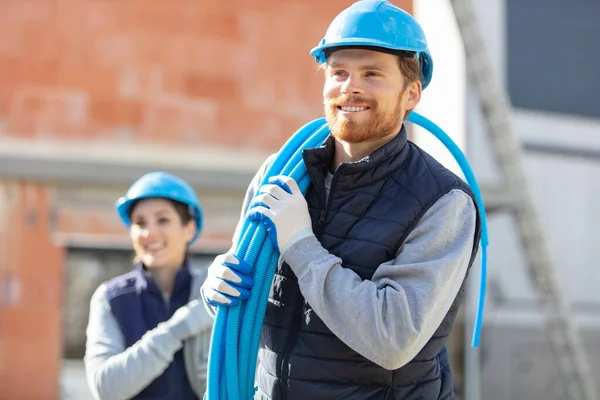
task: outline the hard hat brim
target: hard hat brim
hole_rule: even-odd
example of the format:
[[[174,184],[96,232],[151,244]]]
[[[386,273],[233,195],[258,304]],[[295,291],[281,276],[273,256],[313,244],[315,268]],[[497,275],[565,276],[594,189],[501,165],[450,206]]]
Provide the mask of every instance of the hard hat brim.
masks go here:
[[[317,63],[325,63],[327,58],[326,55],[326,50],[333,48],[344,48],[356,46],[365,47],[373,47],[375,52],[379,48],[387,49],[393,51],[402,51],[418,53],[422,56],[424,65],[421,66],[423,74],[423,79],[422,86],[424,90],[429,84],[431,80],[433,64],[431,57],[426,46],[391,46],[385,42],[373,39],[365,38],[353,38],[351,39],[341,39],[334,42],[319,45],[310,50],[310,55],[314,57]]]
[[[188,245],[191,245],[201,234],[203,227],[203,212],[198,206],[192,205],[181,199],[173,197],[151,195],[144,195],[133,198],[122,197],[117,200],[114,206],[121,220],[126,227],[129,228],[131,224],[130,216],[132,204],[137,201],[150,198],[164,198],[164,199],[177,201],[191,206],[193,210],[193,217],[196,227],[196,233]]]

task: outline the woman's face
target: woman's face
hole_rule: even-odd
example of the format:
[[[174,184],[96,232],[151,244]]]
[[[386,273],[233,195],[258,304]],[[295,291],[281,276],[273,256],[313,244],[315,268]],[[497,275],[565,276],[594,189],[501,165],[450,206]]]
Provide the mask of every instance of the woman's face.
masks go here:
[[[141,199],[134,207],[131,216],[130,236],[138,259],[149,269],[166,268],[180,268],[185,258],[188,244],[194,236],[196,227],[193,220],[184,224],[174,205],[170,200],[158,198]]]

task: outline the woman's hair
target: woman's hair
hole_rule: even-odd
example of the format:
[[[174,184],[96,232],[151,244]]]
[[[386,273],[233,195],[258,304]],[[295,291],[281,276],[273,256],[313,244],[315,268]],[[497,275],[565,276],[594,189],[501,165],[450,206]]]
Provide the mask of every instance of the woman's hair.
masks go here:
[[[165,198],[165,200],[169,201],[173,206],[177,214],[179,215],[182,225],[185,225],[190,222],[193,218],[193,216],[189,206],[184,203],[174,200]],[[131,219],[132,214],[137,204],[141,201],[146,199],[140,199],[133,202],[130,208],[129,218]]]
[[[189,206],[184,203],[178,201],[172,200],[168,199],[173,205],[176,211],[180,218],[182,225],[187,225],[193,218],[193,216]]]

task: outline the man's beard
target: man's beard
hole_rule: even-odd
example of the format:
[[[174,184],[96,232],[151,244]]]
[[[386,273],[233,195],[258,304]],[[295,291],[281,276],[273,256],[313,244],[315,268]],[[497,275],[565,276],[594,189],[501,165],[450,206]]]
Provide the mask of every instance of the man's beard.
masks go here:
[[[397,130],[403,116],[401,106],[400,98],[394,110],[390,112],[381,111],[376,102],[366,100],[358,96],[355,96],[343,99],[336,99],[326,100],[324,106],[325,116],[332,134],[336,138],[348,143],[361,143],[375,140],[383,138],[393,133]],[[370,114],[368,119],[360,122],[338,117],[339,104],[352,105],[353,103],[367,105],[370,109],[362,112]]]

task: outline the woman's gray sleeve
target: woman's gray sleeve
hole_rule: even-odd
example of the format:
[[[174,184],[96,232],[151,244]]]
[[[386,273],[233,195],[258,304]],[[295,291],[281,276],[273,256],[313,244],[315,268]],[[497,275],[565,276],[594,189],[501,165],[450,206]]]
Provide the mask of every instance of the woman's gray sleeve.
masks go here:
[[[84,359],[87,381],[95,400],[123,400],[131,398],[148,386],[153,380],[162,374],[173,360],[175,354],[183,345],[176,330],[167,322],[159,324],[155,329],[148,331],[137,343],[126,349],[124,339],[117,321],[112,313],[106,294],[106,287],[102,284],[92,296],[90,304],[89,322],[86,331],[86,350]]]

